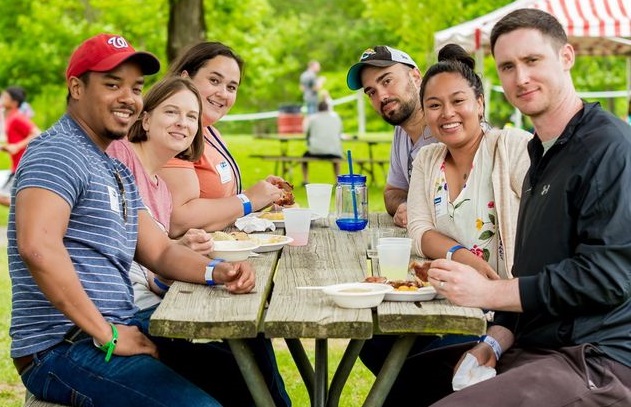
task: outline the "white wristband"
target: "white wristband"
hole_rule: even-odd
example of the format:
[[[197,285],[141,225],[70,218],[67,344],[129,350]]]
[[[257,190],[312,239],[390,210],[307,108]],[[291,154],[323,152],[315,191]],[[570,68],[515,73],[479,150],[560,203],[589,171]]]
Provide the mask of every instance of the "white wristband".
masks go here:
[[[503,351],[502,350],[501,346],[497,340],[491,336],[487,335],[483,335],[480,339],[480,343],[484,343],[490,346],[492,349],[495,355],[497,361],[499,361]]]

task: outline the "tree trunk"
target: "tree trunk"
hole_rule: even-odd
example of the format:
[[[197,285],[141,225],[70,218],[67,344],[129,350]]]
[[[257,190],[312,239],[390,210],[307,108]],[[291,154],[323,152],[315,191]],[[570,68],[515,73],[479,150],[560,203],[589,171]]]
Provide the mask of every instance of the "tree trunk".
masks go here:
[[[205,27],[203,0],[169,0],[169,18],[168,25],[167,56],[169,65],[183,49],[192,44],[205,40],[206,34],[206,25]]]

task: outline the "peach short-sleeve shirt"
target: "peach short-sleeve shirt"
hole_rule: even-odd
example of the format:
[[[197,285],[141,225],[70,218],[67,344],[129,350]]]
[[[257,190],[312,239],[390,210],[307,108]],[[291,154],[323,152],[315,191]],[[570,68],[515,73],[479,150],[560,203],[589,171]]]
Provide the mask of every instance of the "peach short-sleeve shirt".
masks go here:
[[[240,172],[238,166],[227,148],[226,144],[220,134],[215,128],[208,127],[204,129],[204,152],[201,158],[194,163],[174,158],[168,161],[164,168],[188,168],[195,171],[199,182],[200,190],[200,198],[222,198],[236,195],[240,184]]]

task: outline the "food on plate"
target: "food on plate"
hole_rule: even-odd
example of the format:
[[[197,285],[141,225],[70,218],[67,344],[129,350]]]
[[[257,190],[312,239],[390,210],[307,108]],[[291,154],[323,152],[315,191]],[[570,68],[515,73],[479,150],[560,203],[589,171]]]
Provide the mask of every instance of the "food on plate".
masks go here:
[[[374,276],[369,276],[364,279],[364,282],[373,283],[385,283],[391,285],[395,290],[400,291],[417,291],[419,288],[431,285],[427,282],[419,281],[418,279],[412,280],[388,280],[384,277]]]
[[[281,243],[286,241],[286,237],[282,235],[265,235],[264,238],[254,235],[249,235],[249,239],[256,242],[260,245],[269,244],[274,244]]]
[[[431,265],[431,261],[418,262],[420,261],[412,261],[409,266],[409,269],[413,271],[414,279],[422,286],[426,286],[430,285],[428,281],[428,272]]]
[[[387,281],[388,280],[384,277],[376,276],[369,276],[365,278],[364,282],[373,283],[386,283]]]
[[[283,221],[284,219],[284,214],[281,212],[264,212],[259,215],[259,218],[265,219],[273,221]]]
[[[395,290],[402,291],[416,291],[421,286],[417,281],[405,280],[395,280],[391,281],[388,281],[388,285],[389,283]]]
[[[227,233],[222,231],[216,231],[211,234],[214,241],[219,241],[236,240],[234,237]]]
[[[281,189],[281,198],[274,202],[276,205],[284,207],[289,207],[295,204],[295,199],[293,193],[293,185],[286,181],[282,180],[273,180],[271,183]]]
[[[251,240],[247,233],[239,231],[232,232],[228,233],[221,231],[216,231],[211,234],[214,241],[236,241],[234,240],[244,241]]]

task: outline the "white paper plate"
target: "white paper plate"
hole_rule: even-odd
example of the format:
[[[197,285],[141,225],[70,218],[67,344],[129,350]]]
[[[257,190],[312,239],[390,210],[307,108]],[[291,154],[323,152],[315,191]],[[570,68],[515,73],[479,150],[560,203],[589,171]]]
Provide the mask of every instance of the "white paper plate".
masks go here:
[[[437,293],[434,287],[428,286],[426,287],[422,287],[415,291],[404,291],[394,290],[386,293],[384,300],[387,301],[397,301],[401,302],[406,301],[429,301],[435,298]]]
[[[283,219],[267,219],[274,223],[276,227],[284,227],[284,216]],[[311,213],[311,219],[312,223],[313,221],[321,218],[321,216],[315,213]],[[262,212],[259,212],[255,213],[255,216],[260,217],[261,213]],[[282,212],[280,215],[283,216]]]
[[[271,234],[262,234],[256,233],[249,235],[250,240],[258,244],[258,248],[253,251],[259,253],[274,251],[281,249],[285,245],[293,242],[293,238],[287,236]]]

